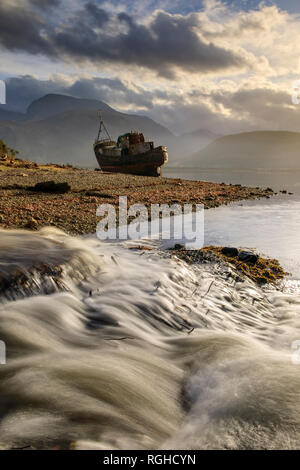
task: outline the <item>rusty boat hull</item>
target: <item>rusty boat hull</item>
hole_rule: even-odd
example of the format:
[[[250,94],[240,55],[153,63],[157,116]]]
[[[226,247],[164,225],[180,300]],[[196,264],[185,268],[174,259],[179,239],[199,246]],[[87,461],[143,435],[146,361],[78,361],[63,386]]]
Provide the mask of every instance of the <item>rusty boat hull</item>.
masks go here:
[[[163,146],[160,146],[139,154],[114,156],[106,155],[103,151],[101,142],[96,142],[94,145],[94,150],[97,161],[101,170],[114,173],[121,173],[151,176],[161,176],[161,168],[168,160],[168,155],[167,148]]]

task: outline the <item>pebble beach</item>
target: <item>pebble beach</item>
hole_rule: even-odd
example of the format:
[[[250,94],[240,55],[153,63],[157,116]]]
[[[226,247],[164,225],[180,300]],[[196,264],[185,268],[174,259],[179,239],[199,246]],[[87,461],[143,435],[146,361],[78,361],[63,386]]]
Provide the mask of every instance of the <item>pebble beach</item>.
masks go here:
[[[141,203],[148,207],[152,204],[203,204],[206,209],[213,208],[226,204],[247,199],[268,198],[274,193],[271,189],[251,188],[246,186],[221,184],[201,181],[188,181],[188,180],[105,173],[95,170],[88,170],[51,165],[47,166],[19,167],[0,166],[0,223],[2,228],[19,228],[38,229],[44,226],[54,226],[61,229],[70,234],[85,234],[95,232],[97,222],[96,209],[99,204],[108,203],[117,206],[119,202],[119,196],[127,196],[129,204]],[[68,183],[71,188],[68,192],[61,194],[31,191],[35,184],[52,180],[56,183]]]

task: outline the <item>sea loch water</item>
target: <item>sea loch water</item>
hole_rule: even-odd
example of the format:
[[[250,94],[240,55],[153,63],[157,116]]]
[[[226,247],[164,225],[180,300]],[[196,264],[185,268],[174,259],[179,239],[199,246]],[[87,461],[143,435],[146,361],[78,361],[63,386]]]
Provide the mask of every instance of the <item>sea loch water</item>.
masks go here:
[[[300,230],[300,170],[284,170],[279,171],[263,170],[249,171],[242,170],[206,169],[178,169],[165,167],[164,176],[208,181],[212,181],[266,188],[270,187],[279,194],[268,199],[253,201],[244,201],[210,210],[205,212],[205,244],[224,245],[252,248],[268,256],[278,259],[294,279],[300,280],[300,240],[299,236]],[[280,190],[285,190],[288,194],[282,194]]]

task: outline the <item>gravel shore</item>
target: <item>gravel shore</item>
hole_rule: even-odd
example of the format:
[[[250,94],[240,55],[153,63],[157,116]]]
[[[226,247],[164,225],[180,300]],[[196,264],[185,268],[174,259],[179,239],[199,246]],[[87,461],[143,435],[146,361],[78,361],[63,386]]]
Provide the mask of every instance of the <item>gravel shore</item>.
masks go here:
[[[119,196],[128,196],[128,204],[141,203],[149,207],[151,203],[183,204],[203,204],[206,209],[237,201],[272,196],[272,189],[263,189],[198,181],[190,181],[178,179],[159,178],[120,174],[103,173],[99,171],[46,166],[35,168],[16,168],[4,167],[0,168],[0,228],[27,228],[36,229],[46,225],[53,225],[71,234],[83,234],[95,232],[96,226],[99,221],[96,216],[96,209],[99,204],[110,203],[117,206],[119,201]],[[68,182],[72,189],[64,194],[55,194],[31,191],[29,188],[42,181],[53,181],[57,183]]]

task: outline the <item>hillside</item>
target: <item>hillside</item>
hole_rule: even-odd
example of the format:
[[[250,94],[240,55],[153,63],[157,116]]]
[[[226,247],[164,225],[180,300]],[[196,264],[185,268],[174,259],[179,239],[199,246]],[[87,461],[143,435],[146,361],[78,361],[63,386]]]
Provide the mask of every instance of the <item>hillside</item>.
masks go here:
[[[300,168],[300,133],[284,131],[258,131],[225,136],[216,140],[203,149],[193,154],[184,161],[185,166],[189,166],[207,168],[230,168],[243,169],[266,168],[278,169],[283,168]]]
[[[0,122],[0,137],[9,145],[19,150],[21,157],[39,162],[70,163],[89,167],[96,166],[92,146],[97,133],[99,124],[97,110],[102,109],[104,120],[113,138],[117,138],[120,134],[132,130],[136,130],[144,133],[147,139],[154,140],[157,145],[174,145],[174,136],[168,129],[158,124],[154,121],[144,116],[132,115],[117,112],[103,102],[95,100],[86,100],[58,95],[48,95],[32,103],[28,108],[25,121],[19,122],[11,120]]]

